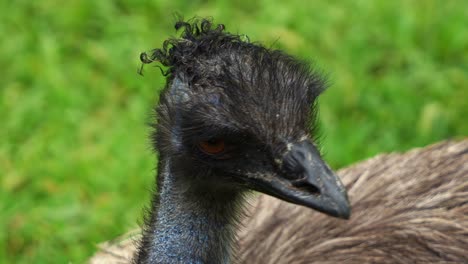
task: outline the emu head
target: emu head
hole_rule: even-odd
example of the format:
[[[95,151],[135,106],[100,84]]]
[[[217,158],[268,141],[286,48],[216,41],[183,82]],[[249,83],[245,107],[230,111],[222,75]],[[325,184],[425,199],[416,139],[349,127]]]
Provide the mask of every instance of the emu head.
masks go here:
[[[350,209],[345,189],[339,179],[322,159],[313,140],[316,115],[316,98],[324,88],[323,80],[305,64],[279,51],[270,50],[258,44],[249,43],[240,36],[225,33],[222,25],[214,27],[210,21],[204,20],[199,23],[177,22],[176,29],[185,28],[180,38],[167,40],[163,48],[154,50],[150,55],[143,53],[141,58],[144,63],[158,61],[167,67],[167,85],[161,96],[158,112],[158,120],[155,145],[160,154],[160,159],[170,158],[172,171],[186,172],[180,180],[189,188],[196,188],[211,192],[241,191],[250,189],[265,193],[287,201],[309,207],[336,217],[349,218]]]

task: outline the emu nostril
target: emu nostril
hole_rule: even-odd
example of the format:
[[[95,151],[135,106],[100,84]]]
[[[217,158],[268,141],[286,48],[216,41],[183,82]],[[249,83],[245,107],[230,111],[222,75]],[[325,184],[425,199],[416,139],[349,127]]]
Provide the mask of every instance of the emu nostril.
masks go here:
[[[292,182],[292,184],[296,189],[310,193],[317,196],[321,194],[320,189],[314,185],[311,184],[307,182],[305,176],[304,178]]]
[[[321,194],[320,190],[316,187],[312,185],[302,185],[304,186],[296,187],[296,188],[302,191],[318,196]]]

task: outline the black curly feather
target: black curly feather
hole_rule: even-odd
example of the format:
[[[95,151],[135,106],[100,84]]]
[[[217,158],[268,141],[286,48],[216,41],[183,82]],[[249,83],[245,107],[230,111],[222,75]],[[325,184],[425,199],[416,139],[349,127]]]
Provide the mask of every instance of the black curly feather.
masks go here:
[[[193,58],[197,54],[208,52],[213,52],[222,47],[226,47],[227,44],[232,44],[236,42],[241,42],[240,36],[228,34],[224,33],[225,27],[223,24],[214,25],[211,20],[205,19],[194,19],[190,21],[180,21],[176,22],[175,27],[176,31],[183,30],[179,38],[172,38],[163,42],[162,48],[158,49],[153,49],[150,53],[144,52],[140,54],[140,58],[142,65],[140,72],[145,64],[150,64],[154,62],[159,62],[164,66],[170,69],[163,74],[166,75],[173,73],[173,69],[189,64]]]

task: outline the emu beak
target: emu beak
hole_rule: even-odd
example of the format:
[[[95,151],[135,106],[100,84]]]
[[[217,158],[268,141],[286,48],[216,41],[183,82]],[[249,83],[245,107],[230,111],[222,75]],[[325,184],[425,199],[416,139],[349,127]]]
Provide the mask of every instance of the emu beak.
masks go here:
[[[288,148],[281,161],[283,169],[280,177],[256,178],[254,184],[259,190],[263,192],[289,202],[305,206],[338,218],[349,219],[351,212],[346,190],[338,177],[321,158],[319,153],[313,144],[307,141],[294,144],[289,144]]]

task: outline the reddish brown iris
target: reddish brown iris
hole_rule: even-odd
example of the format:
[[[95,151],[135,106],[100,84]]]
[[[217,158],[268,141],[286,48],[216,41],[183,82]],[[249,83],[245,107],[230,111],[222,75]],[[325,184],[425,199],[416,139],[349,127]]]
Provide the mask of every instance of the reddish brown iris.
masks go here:
[[[200,149],[205,153],[213,155],[222,153],[225,149],[225,144],[224,140],[220,139],[210,139],[212,140],[202,141],[199,144]]]

